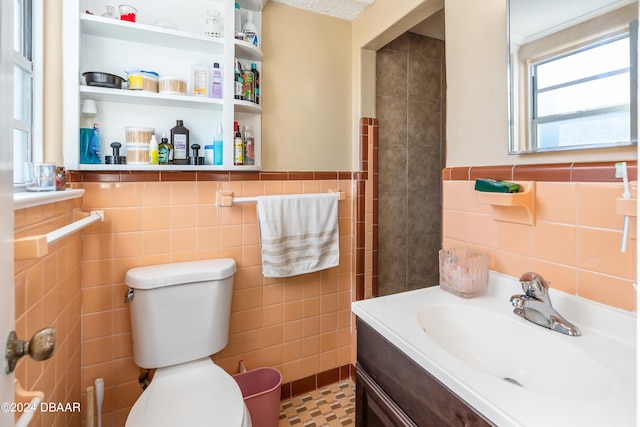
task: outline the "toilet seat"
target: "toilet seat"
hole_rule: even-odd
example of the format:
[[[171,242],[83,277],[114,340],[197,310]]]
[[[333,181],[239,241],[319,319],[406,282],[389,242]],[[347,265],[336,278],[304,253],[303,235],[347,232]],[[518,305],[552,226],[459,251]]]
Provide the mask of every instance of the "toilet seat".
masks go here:
[[[231,376],[215,364],[208,357],[191,362],[157,369],[151,383],[138,399],[131,410],[126,422],[126,427],[168,427],[183,426],[198,427],[202,426],[251,427],[251,422],[239,386]]]

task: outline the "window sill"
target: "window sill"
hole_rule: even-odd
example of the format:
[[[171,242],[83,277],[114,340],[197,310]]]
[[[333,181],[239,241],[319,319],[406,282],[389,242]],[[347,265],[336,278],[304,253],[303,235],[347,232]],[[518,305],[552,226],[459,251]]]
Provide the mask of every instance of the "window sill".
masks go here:
[[[85,191],[84,189],[67,189],[63,191],[31,192],[22,192],[14,193],[13,199],[14,201],[14,210],[23,209],[56,202],[78,198],[82,197]]]

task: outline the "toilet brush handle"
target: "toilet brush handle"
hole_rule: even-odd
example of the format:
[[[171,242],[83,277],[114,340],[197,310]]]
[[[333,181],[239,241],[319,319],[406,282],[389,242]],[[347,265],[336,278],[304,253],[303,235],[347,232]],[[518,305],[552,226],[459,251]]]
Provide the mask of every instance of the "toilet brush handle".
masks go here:
[[[102,404],[104,397],[104,382],[102,378],[95,379],[95,393],[96,397],[97,415],[97,426],[102,427]]]

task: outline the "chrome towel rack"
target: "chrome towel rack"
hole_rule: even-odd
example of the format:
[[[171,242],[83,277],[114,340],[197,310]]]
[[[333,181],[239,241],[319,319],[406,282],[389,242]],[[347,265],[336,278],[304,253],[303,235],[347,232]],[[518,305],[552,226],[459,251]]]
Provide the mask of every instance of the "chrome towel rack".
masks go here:
[[[229,207],[234,204],[241,203],[254,203],[257,201],[257,197],[234,197],[232,191],[217,191],[216,194],[216,206],[221,207]],[[344,192],[337,189],[329,189],[328,192],[331,193],[335,193],[339,200],[345,200],[346,197]]]

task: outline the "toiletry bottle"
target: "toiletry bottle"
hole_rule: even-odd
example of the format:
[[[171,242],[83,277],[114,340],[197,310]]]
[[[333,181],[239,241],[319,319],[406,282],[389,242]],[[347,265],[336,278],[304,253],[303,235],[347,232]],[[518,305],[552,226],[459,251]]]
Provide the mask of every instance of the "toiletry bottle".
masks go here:
[[[208,97],[208,72],[205,66],[198,64],[191,66],[191,77],[190,81],[191,85],[191,95],[199,97]]]
[[[254,86],[254,102],[258,104],[260,103],[260,74],[255,63],[251,63],[251,70],[254,76],[253,78]]]
[[[234,138],[234,165],[244,165],[244,145],[238,122],[234,122],[235,135]]]
[[[253,82],[254,75],[251,70],[248,68],[242,72],[243,88],[243,100],[253,102],[254,100],[254,80]]]
[[[212,85],[211,96],[214,98],[222,99],[222,75],[219,64],[217,62],[213,64],[212,79]]]
[[[243,165],[255,165],[255,141],[250,126],[245,126],[244,139],[244,160]]]
[[[90,159],[89,163],[98,164],[102,163],[101,156],[101,146],[99,132],[99,124],[94,122],[93,129],[93,134],[90,141],[89,145]]]
[[[239,61],[236,61],[235,66],[234,89],[234,99],[241,100],[243,96],[243,84],[241,68]]]
[[[243,30],[245,37],[246,41],[254,46],[259,46],[258,32],[253,19],[253,14],[250,10],[247,13],[247,20],[244,26]]]
[[[218,126],[216,134],[214,138],[213,145],[213,165],[223,165],[223,131],[222,122],[220,122]]]
[[[177,120],[176,126],[171,129],[171,143],[173,147],[173,164],[185,165],[188,164],[188,156],[190,147],[189,144],[189,131],[183,124],[183,120]]]
[[[170,164],[170,160],[171,146],[169,142],[168,137],[167,139],[165,133],[161,139],[161,142],[158,148],[158,164],[162,165],[166,165]]]
[[[153,134],[150,141],[149,146],[149,164],[154,165],[158,165],[159,163],[159,146],[155,134]]]
[[[236,1],[235,6],[235,22],[234,35],[236,39],[244,40],[246,36],[242,33],[241,14],[241,10],[240,6]]]

